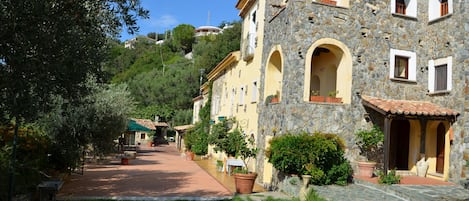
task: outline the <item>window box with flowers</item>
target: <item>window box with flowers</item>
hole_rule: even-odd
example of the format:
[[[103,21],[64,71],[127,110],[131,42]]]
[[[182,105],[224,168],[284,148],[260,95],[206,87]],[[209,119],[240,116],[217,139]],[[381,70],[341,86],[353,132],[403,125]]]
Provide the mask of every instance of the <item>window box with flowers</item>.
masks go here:
[[[325,97],[324,96],[320,96],[319,91],[313,90],[312,90],[310,94],[310,102],[323,102],[325,101]]]

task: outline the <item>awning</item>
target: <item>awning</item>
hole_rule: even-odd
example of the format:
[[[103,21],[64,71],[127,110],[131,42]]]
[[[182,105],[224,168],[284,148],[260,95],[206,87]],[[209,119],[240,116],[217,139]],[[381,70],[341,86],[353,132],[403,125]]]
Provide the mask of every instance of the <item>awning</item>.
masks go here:
[[[384,99],[362,95],[362,104],[379,112],[384,115],[408,116],[421,117],[451,118],[455,118],[459,116],[459,112],[446,108],[440,106],[432,103],[431,102],[421,101],[400,100]]]
[[[128,129],[126,130],[131,131],[146,131],[148,132],[152,130],[152,129],[140,124],[135,121],[136,120],[130,119],[128,125]]]

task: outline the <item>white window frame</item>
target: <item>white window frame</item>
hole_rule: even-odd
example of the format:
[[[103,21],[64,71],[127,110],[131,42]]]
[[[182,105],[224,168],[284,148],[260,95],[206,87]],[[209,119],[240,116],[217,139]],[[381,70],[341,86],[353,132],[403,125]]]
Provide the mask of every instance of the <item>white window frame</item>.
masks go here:
[[[417,0],[405,0],[406,2],[406,9],[405,13],[407,14],[403,15],[403,16],[407,16],[415,18],[417,17]],[[398,13],[396,13],[396,0],[391,0],[391,6],[390,4],[391,13],[396,15],[400,15],[402,16],[402,14]]]
[[[251,98],[251,103],[253,103],[257,102],[258,96],[258,88],[257,84],[258,86],[257,80],[256,80],[252,82]]]
[[[255,40],[257,36],[257,25],[259,17],[257,10],[257,5],[253,7],[249,14],[249,21],[248,40],[249,47],[256,48],[256,42]],[[255,20],[252,19],[255,14]]]
[[[402,50],[392,49],[390,49],[390,66],[389,64],[390,72],[390,79],[393,79],[403,81],[409,81],[416,82],[416,53],[414,52]],[[397,78],[394,77],[395,61],[395,56],[409,57],[408,64],[408,77],[407,79]]]
[[[234,112],[235,101],[236,89],[234,88],[233,87],[231,91],[230,102],[231,102],[230,105],[230,111],[229,116],[232,117]]]
[[[219,114],[220,110],[220,97],[219,95],[215,95],[213,99],[212,100],[214,111],[213,115],[215,116]]]
[[[442,58],[434,60],[429,60],[428,65],[429,69],[428,80],[428,87],[429,93],[438,93],[442,92],[444,93],[452,90],[452,55],[448,57]],[[435,78],[435,66],[445,65],[446,63],[447,67],[447,89],[442,91],[443,90],[437,91],[435,89],[435,85],[436,83],[434,82]]]
[[[434,21],[440,19],[440,18],[448,16],[452,14],[453,12],[453,0],[448,0],[448,14],[443,16],[441,16],[440,9],[440,0],[429,0],[428,15],[430,23],[432,21]]]
[[[246,88],[243,84],[242,86],[240,86],[239,102],[239,105],[244,105],[245,93]]]

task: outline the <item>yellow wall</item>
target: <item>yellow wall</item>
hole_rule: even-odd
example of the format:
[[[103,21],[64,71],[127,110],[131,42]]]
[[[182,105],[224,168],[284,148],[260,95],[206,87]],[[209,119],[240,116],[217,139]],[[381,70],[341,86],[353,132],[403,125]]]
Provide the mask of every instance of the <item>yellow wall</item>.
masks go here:
[[[443,123],[445,127],[446,131],[445,138],[445,150],[444,171],[442,177],[431,177],[434,178],[439,179],[447,181],[449,177],[449,165],[450,149],[450,145],[449,130],[450,126],[448,122],[443,121],[429,121],[427,125],[426,146],[426,156],[429,162],[429,166],[428,173],[436,173],[436,162],[437,152],[436,148],[437,140],[437,128],[440,123]]]
[[[282,70],[283,66],[282,59],[282,53],[281,48],[278,44],[272,48],[267,61],[266,70],[266,72],[264,86],[265,89],[264,94],[264,100],[267,96],[272,95],[276,95],[278,92],[279,98],[279,100],[281,100],[282,88],[282,81],[283,77]]]
[[[263,182],[265,184],[271,184],[272,180],[273,170],[273,166],[272,164],[268,162],[268,158],[266,156],[264,159]],[[265,139],[265,145],[264,149],[267,150],[270,145],[270,140],[274,137],[272,136],[266,136]]]
[[[238,61],[227,66],[223,66],[224,70],[219,72],[219,76],[214,76],[213,83],[213,87],[220,87],[217,90],[213,89],[212,92],[219,91],[212,94],[212,108],[215,101],[219,102],[219,109],[215,112],[211,114],[211,119],[218,122],[218,116],[234,117],[238,121],[238,125],[245,133],[247,137],[252,135],[257,138],[258,117],[257,110],[257,104],[259,103],[260,71],[262,56],[265,8],[264,10],[265,0],[260,0],[251,7],[257,7],[256,16],[257,26],[257,42],[252,59],[246,60],[242,60],[243,50],[232,53],[238,57]],[[243,27],[242,40],[247,39],[249,28],[250,12],[248,11],[245,16],[241,16],[243,19],[242,25]],[[215,153],[210,145],[209,151],[212,155],[214,159],[223,159],[226,155],[219,153]],[[248,165],[250,171],[255,171],[255,160],[251,159]],[[240,88],[244,86],[244,101],[240,103]],[[214,97],[219,97],[220,100],[214,100]],[[258,86],[253,86],[255,81]],[[235,92],[233,94],[233,88]]]
[[[421,159],[420,152],[420,148],[421,132],[420,121],[418,120],[409,120],[410,125],[409,142],[409,149],[408,164],[409,170],[415,173],[417,173],[416,162]]]

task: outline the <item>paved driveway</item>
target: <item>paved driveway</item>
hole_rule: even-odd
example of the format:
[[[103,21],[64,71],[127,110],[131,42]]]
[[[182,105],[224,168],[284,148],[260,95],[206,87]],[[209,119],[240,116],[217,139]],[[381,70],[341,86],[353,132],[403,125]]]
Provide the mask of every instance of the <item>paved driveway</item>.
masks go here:
[[[58,200],[107,199],[111,198],[116,199],[143,200],[153,200],[157,198],[174,198],[187,199],[202,198],[206,199],[214,198],[218,199],[230,197],[234,195],[210,175],[198,166],[195,162],[187,160],[181,155],[172,144],[149,149],[143,153],[139,153],[136,159],[129,161],[130,165],[120,165],[118,160],[112,161],[111,164],[98,166],[90,166],[85,169],[84,175],[72,175],[69,181],[66,181],[58,195]]]

